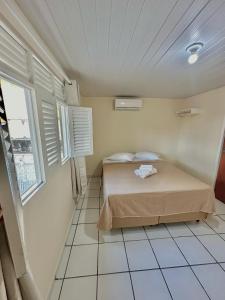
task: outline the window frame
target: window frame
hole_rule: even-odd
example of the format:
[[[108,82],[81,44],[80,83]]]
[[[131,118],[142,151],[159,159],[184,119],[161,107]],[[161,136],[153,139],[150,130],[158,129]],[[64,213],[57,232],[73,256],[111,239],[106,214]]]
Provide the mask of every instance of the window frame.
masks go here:
[[[43,157],[42,146],[40,131],[38,111],[37,103],[37,99],[35,91],[35,87],[29,83],[24,83],[24,82],[6,74],[0,71],[0,80],[4,80],[9,82],[24,89],[25,99],[28,118],[30,132],[32,144],[32,150],[34,161],[35,172],[37,177],[37,182],[33,185],[25,192],[22,195],[19,189],[18,182],[16,166],[15,165],[16,176],[12,183],[15,190],[15,186],[16,185],[19,191],[20,200],[23,207],[46,183],[46,179],[44,163]],[[13,179],[12,173],[8,175]],[[14,158],[14,152],[13,155]]]
[[[69,118],[69,112],[68,105],[64,102],[61,101],[57,99],[57,109],[58,127],[59,137],[60,149],[60,153],[61,165],[65,164],[71,157],[70,137]],[[62,109],[61,110],[62,106],[64,110],[64,115],[65,119],[64,122],[66,126],[63,126]],[[66,149],[66,156],[64,150],[64,149]],[[62,158],[62,154],[63,152],[63,156]]]

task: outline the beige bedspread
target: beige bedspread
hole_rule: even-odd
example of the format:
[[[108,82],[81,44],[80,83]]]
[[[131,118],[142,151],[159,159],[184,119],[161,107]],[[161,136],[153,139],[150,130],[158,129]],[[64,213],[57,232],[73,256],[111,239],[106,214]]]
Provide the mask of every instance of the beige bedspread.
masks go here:
[[[160,161],[151,163],[158,171],[158,173],[142,180],[134,174],[134,170],[139,167],[142,162],[129,163],[103,164],[103,179],[104,203],[100,215],[98,226],[101,229],[107,230],[112,228],[112,217],[117,217],[121,218],[128,217],[141,217],[164,216],[183,213],[197,212],[214,213],[214,191],[211,187],[176,167],[172,164],[166,161]]]

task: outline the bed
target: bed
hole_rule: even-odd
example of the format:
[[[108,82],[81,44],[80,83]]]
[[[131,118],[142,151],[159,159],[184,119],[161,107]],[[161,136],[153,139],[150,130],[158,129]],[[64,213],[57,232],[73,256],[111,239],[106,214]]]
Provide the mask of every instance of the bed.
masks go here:
[[[98,223],[98,228],[104,230],[109,230],[113,228],[132,227],[150,225],[173,222],[190,221],[204,219],[210,214],[214,212],[215,199],[212,187],[183,171],[168,161],[163,160],[152,162],[142,162],[112,163],[108,162],[103,164],[103,188],[104,202],[102,206]],[[142,163],[151,164],[158,170],[158,173],[143,179],[140,178],[134,174],[134,170],[138,168]]]

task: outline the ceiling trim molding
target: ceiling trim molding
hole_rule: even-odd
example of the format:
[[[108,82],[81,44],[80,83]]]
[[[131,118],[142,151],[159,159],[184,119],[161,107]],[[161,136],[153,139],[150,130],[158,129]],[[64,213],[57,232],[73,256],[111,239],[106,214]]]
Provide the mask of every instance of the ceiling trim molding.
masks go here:
[[[48,48],[31,24],[24,15],[14,0],[0,0],[0,17],[7,22],[10,27],[17,33],[21,36],[27,45],[29,45],[35,54],[42,59],[45,64],[58,76],[62,79],[70,82],[69,78]]]

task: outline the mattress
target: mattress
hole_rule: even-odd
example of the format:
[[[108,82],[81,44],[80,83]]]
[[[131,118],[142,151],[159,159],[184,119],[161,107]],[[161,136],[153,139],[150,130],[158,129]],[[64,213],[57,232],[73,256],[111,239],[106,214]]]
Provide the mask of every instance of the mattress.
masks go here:
[[[112,228],[112,218],[130,218],[135,219],[135,217],[139,218],[167,216],[186,213],[198,213],[200,212],[209,214],[214,212],[215,199],[213,188],[178,168],[174,165],[166,161],[150,162],[159,172],[142,180],[134,174],[134,170],[140,166],[143,162],[120,163],[108,163],[103,165],[103,184],[104,202],[100,214],[98,225],[99,229],[107,230]]]

